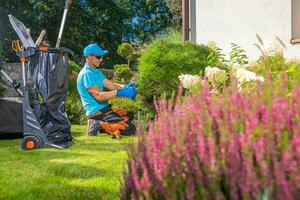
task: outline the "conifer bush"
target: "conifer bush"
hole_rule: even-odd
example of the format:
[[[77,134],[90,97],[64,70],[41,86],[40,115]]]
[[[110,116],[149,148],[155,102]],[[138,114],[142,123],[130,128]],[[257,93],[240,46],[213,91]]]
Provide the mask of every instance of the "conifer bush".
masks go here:
[[[133,73],[128,66],[129,65],[123,64],[118,64],[114,66],[114,70],[115,70],[114,74],[114,78],[117,82],[125,84],[123,83],[125,83],[129,82],[133,76]]]
[[[210,63],[208,57],[213,53],[214,53],[212,49],[203,45],[194,44],[190,42],[182,42],[174,36],[170,36],[162,39],[161,38],[154,41],[148,46],[140,60],[139,71],[139,80],[140,84],[139,89],[140,94],[147,100],[153,100],[154,96],[158,97],[164,94],[171,96],[172,92],[176,91],[179,85],[178,76],[182,74],[190,74],[197,75],[202,74],[206,66],[216,64],[214,63]]]

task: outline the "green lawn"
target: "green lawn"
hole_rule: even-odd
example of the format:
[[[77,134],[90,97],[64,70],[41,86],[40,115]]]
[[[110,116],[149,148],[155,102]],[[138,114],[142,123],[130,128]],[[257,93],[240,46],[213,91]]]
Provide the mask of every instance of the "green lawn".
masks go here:
[[[28,200],[41,199],[85,199],[118,199],[120,182],[127,157],[125,150],[126,146],[136,140],[134,137],[124,137],[120,140],[114,140],[109,136],[105,134],[95,137],[89,137],[85,136],[86,126],[72,126],[72,132],[75,142],[71,148],[62,150],[52,148],[30,151],[24,151],[20,150],[20,139],[14,140],[0,140],[0,199]]]

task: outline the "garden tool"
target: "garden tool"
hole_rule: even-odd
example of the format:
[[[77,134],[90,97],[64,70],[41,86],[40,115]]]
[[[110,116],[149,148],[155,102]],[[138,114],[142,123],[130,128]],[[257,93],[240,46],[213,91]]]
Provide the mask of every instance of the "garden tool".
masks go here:
[[[59,33],[58,38],[56,43],[56,47],[57,49],[60,45],[63,31],[64,27],[67,14],[70,4],[71,6],[72,0],[66,0],[65,5],[63,16],[61,24]]]
[[[38,46],[40,46],[41,43],[46,33],[46,30],[42,30],[35,44]]]
[[[10,23],[11,23],[13,27],[16,31],[16,32],[20,39],[22,43],[24,48],[36,47],[36,46],[30,35],[28,33],[27,29],[24,24],[12,15],[10,15],[12,14],[8,15]]]
[[[12,49],[16,52],[14,53],[18,52],[21,52],[22,51],[22,47],[21,42],[20,40],[15,40],[13,41],[12,42]]]

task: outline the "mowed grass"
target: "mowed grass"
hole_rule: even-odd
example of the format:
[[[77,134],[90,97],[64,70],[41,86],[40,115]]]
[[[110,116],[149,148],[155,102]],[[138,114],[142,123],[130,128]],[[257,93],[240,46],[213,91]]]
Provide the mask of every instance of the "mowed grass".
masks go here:
[[[120,182],[127,158],[126,149],[127,145],[136,141],[135,137],[124,137],[120,140],[113,140],[110,136],[103,134],[96,137],[89,137],[85,136],[86,126],[72,126],[72,131],[75,141],[71,147],[63,150],[50,148],[31,151],[24,151],[20,150],[20,145],[21,139],[13,140],[0,140],[0,199],[27,200],[37,199],[41,200],[62,199],[119,199],[119,192]]]

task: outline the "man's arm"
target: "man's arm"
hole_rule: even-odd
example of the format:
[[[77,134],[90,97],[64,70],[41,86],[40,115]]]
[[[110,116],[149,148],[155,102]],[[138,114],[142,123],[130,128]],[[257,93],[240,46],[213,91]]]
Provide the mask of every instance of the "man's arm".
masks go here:
[[[95,86],[88,88],[89,93],[98,101],[104,101],[109,100],[116,97],[117,95],[117,90],[115,90],[107,92],[102,92],[100,91],[98,86]]]
[[[104,79],[103,81],[104,87],[112,91],[113,90],[118,90],[116,89],[120,88],[124,87],[124,85],[116,83],[113,82],[107,79]]]

